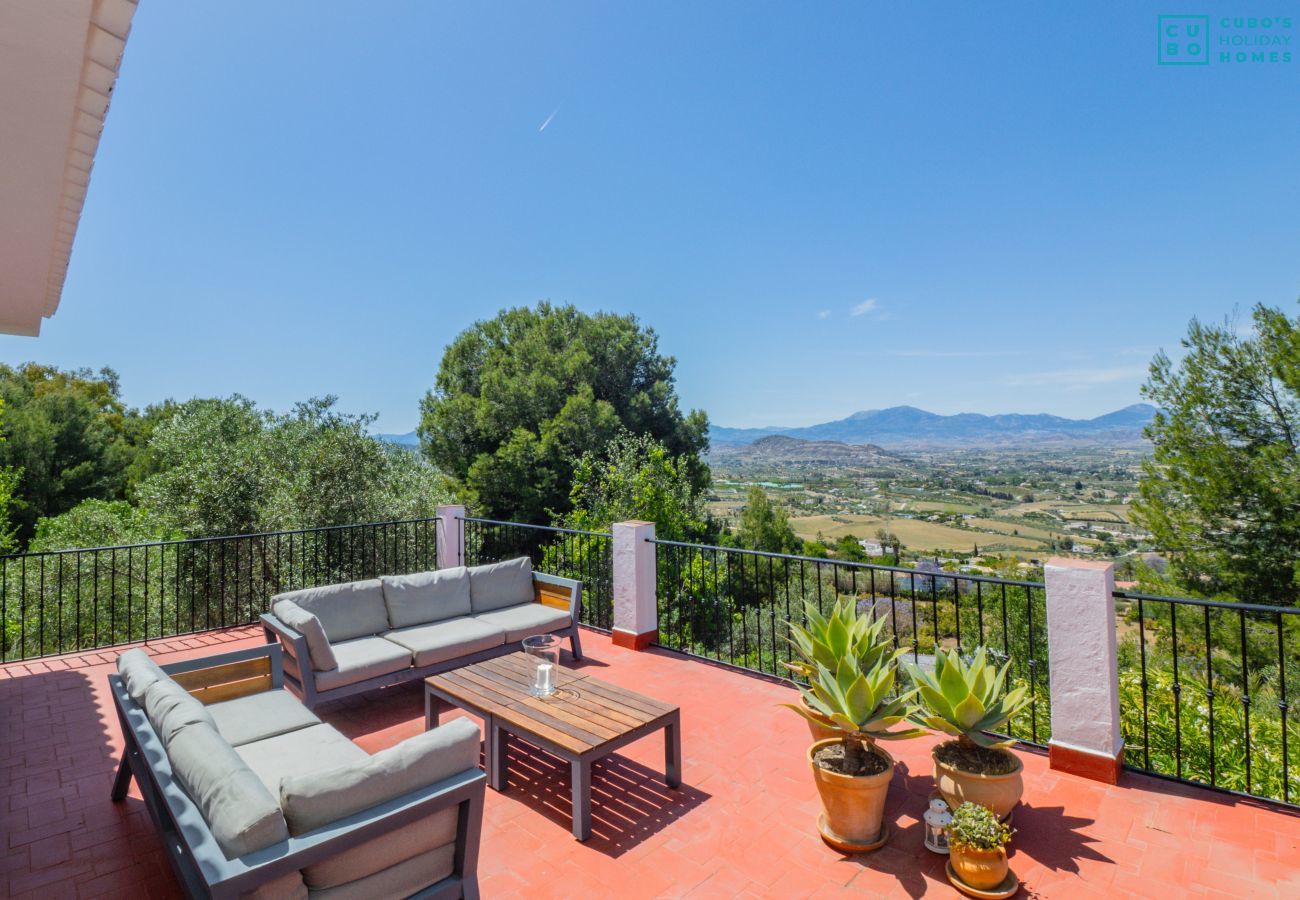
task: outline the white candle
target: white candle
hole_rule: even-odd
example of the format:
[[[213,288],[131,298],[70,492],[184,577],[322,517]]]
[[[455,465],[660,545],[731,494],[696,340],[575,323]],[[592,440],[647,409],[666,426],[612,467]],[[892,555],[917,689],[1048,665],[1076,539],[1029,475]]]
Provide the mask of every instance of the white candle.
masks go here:
[[[540,663],[537,668],[537,688],[540,693],[548,693],[552,691],[552,681],[553,665],[550,663]]]

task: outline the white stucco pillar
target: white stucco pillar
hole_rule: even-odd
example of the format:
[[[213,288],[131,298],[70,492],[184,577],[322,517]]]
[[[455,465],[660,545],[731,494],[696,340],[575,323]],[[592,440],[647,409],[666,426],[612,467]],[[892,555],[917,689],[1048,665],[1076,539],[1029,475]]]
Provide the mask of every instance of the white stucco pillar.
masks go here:
[[[464,518],[467,509],[462,505],[439,505],[436,510],[437,526],[437,560],[439,569],[465,565],[464,528]]]
[[[1113,566],[1110,562],[1052,558],[1045,568],[1052,735],[1049,745],[1050,767],[1114,784],[1122,767],[1123,741],[1121,737],[1116,649],[1116,621],[1113,596],[1114,580]]]
[[[655,523],[640,521],[627,521],[612,525],[613,563],[612,582],[614,619],[612,635],[615,645],[640,650],[657,640],[657,617],[655,545],[649,542],[655,535]]]

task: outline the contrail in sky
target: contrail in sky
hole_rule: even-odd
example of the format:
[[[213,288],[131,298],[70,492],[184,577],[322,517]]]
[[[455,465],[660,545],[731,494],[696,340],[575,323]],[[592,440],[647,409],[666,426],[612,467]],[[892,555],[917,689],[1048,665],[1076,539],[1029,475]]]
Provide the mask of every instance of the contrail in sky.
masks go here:
[[[539,133],[545,130],[559,111],[561,107],[557,107],[544,121],[539,128]]]

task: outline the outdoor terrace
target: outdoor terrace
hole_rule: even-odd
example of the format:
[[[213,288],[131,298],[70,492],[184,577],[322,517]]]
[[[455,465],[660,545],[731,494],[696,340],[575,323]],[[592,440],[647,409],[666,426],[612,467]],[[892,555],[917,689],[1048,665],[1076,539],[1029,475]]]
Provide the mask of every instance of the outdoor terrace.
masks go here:
[[[488,792],[480,865],[483,897],[695,897],[958,896],[943,875],[943,859],[923,849],[920,817],[930,790],[930,738],[897,743],[889,747],[899,761],[886,815],[894,834],[883,850],[847,858],[824,846],[813,824],[820,805],[804,758],[809,739],[805,724],[778,704],[795,698],[789,686],[663,649],[625,650],[597,631],[586,631],[584,666],[605,679],[681,705],[684,761],[682,790],[670,791],[662,781],[662,740],[653,735],[598,764],[593,794],[594,837],[580,844],[569,834],[568,768],[539,750],[513,745],[509,792]],[[122,739],[105,680],[121,647],[0,666],[1,895],[16,897],[173,897],[181,894],[135,786],[125,804],[110,803],[109,794]],[[1024,897],[1292,897],[1300,895],[1300,816],[1266,803],[1124,771],[1114,786],[1049,769],[1043,752],[1022,747],[1026,788],[1010,865],[1024,883]],[[422,697],[418,683],[326,705],[321,717],[373,753],[422,729]],[[242,627],[152,640],[142,646],[162,663],[260,644],[260,630]]]

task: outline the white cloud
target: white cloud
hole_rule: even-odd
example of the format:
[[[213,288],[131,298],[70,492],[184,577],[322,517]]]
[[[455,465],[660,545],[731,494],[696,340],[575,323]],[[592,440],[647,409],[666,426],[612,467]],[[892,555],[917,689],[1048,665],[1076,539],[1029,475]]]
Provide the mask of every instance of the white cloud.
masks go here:
[[[828,309],[821,309],[817,314],[817,319],[822,320],[828,319],[831,315],[831,311]]]
[[[1009,387],[1058,386],[1068,390],[1084,390],[1094,386],[1141,379],[1149,372],[1146,366],[1119,366],[1104,368],[1069,369],[1023,374],[1010,377],[1005,383]]]
[[[864,315],[875,310],[878,305],[878,301],[874,298],[869,298],[852,307],[849,312],[849,317],[856,317]]]

